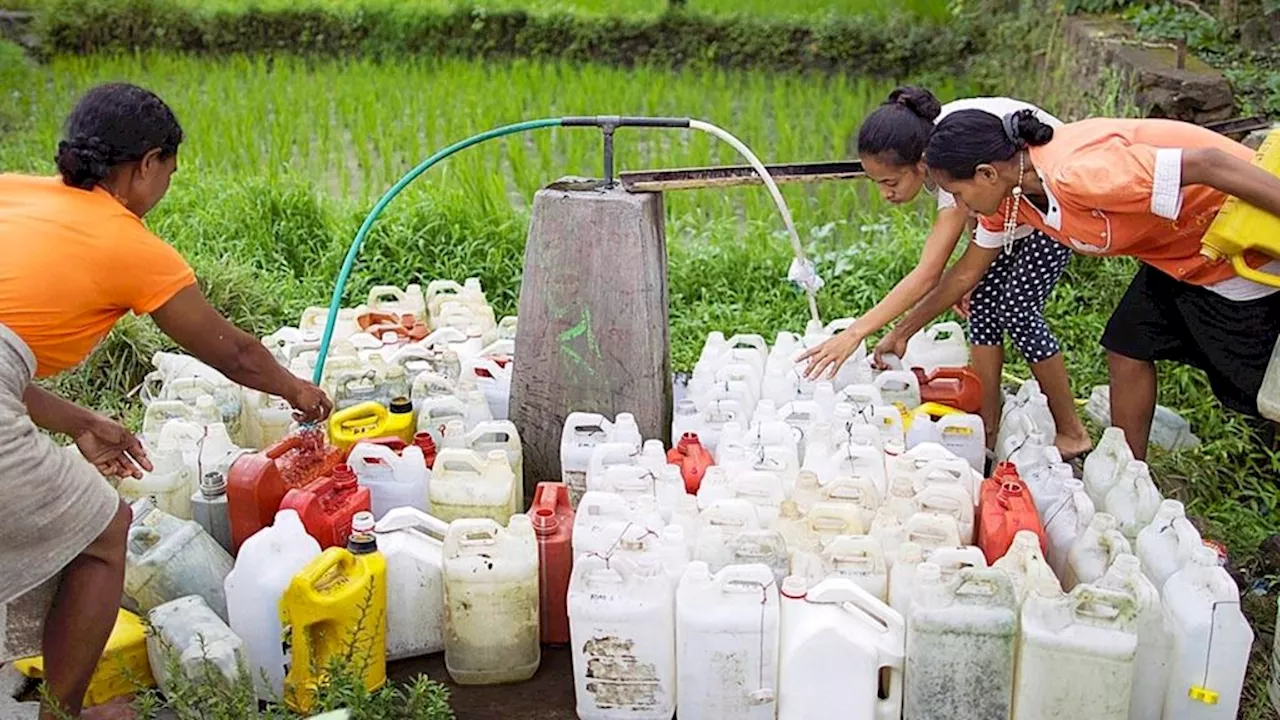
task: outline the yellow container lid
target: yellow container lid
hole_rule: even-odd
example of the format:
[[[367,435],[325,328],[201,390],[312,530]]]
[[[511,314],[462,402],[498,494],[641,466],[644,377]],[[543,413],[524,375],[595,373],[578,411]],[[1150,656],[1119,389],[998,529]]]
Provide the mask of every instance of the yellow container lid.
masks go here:
[[[92,676],[85,697],[85,706],[101,705],[117,697],[133,694],[140,690],[154,686],[146,649],[146,629],[139,617],[125,610],[121,609],[100,661]],[[28,678],[39,679],[44,676],[43,656],[37,656],[14,661],[13,667]]]

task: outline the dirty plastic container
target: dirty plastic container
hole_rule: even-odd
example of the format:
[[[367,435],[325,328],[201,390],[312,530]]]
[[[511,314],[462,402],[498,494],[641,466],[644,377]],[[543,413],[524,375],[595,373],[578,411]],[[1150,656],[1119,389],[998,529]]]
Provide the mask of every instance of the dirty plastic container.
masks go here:
[[[279,610],[283,632],[281,638],[291,659],[285,679],[285,702],[292,709],[308,713],[312,708],[317,687],[324,680],[330,662],[342,658],[361,671],[365,690],[374,691],[386,683],[387,591],[387,571],[385,559],[378,550],[373,533],[374,522],[371,513],[363,512],[355,520],[349,548],[330,548],[306,565],[293,579],[280,601]]]
[[[1095,508],[1084,488],[1083,481],[1073,479],[1064,481],[1064,491],[1057,504],[1049,508],[1044,515],[1045,536],[1047,544],[1046,559],[1059,579],[1067,577],[1067,567],[1070,550],[1087,529],[1095,514]]]
[[[667,461],[680,467],[681,475],[685,484],[686,492],[696,494],[707,469],[715,463],[711,453],[702,445],[697,434],[690,432],[681,436],[675,447],[667,452]]]
[[[991,567],[1005,571],[1011,577],[1015,594],[1020,604],[1031,594],[1037,594],[1052,597],[1062,594],[1061,584],[1046,560],[1041,549],[1039,539],[1034,533],[1027,531],[1020,531],[1015,536],[1012,544],[1004,556],[994,562]]]
[[[371,497],[369,489],[358,484],[354,473],[349,466],[339,465],[326,477],[321,478],[303,488],[290,490],[281,502],[280,510],[291,509],[297,512],[308,532],[317,539],[323,549],[345,546],[350,535],[354,516],[360,512],[368,512],[371,507]]]
[[[1159,591],[1143,573],[1137,557],[1127,554],[1118,556],[1106,574],[1094,586],[1098,588],[1126,593],[1134,599],[1134,630],[1137,634],[1138,644],[1134,665],[1131,703],[1128,715],[1129,720],[1160,720],[1167,691],[1169,663],[1172,650],[1172,640],[1165,622]]]
[[[567,591],[573,565],[572,541],[575,513],[569,499],[568,488],[562,483],[544,482],[537,485],[532,504],[528,512],[537,538],[539,557],[539,614],[541,626],[541,643],[553,645],[563,645],[569,643],[569,628],[567,614]]]
[[[289,432],[294,423],[292,407],[283,399],[245,388],[243,394],[241,425],[241,442],[248,448],[259,450],[280,442]]]
[[[278,607],[284,591],[297,573],[321,553],[319,543],[307,533],[295,510],[285,510],[277,513],[274,524],[258,532],[242,545],[233,569],[226,577],[225,584],[230,628],[246,642],[249,669],[259,700],[280,701],[283,697],[283,683],[287,668],[287,659],[280,644],[281,628]]]
[[[777,530],[745,530],[737,532],[726,532],[721,526],[711,525],[702,531],[692,554],[692,560],[705,562],[714,574],[731,565],[761,564],[770,568],[779,582],[790,573],[790,557],[784,537]]]
[[[779,601],[777,584],[771,569],[758,564],[730,566],[713,575],[705,563],[692,562],[685,570],[676,595],[678,692],[677,705],[684,716],[691,718],[742,718],[748,720],[772,720],[776,715],[779,633]]]
[[[1196,548],[1203,546],[1200,534],[1186,517],[1183,504],[1175,500],[1164,500],[1160,505],[1152,522],[1138,534],[1135,549],[1144,571],[1158,590],[1162,590],[1168,578],[1187,564]]]
[[[573,412],[566,418],[561,440],[560,453],[562,473],[562,480],[570,489],[571,499],[575,507],[586,490],[586,478],[594,448],[598,445],[611,441],[616,434],[614,424],[603,416],[595,413]],[[639,451],[640,443],[636,443]]]
[[[391,510],[376,523],[374,530],[378,548],[386,562],[388,606],[387,610],[386,651],[388,661],[432,654],[444,650],[443,537],[449,532],[447,524],[414,507],[400,507]]]
[[[1106,497],[1119,478],[1121,471],[1135,459],[1121,428],[1109,427],[1104,432],[1097,446],[1085,459],[1083,477],[1086,490],[1098,510],[1106,511]]]
[[[912,599],[914,594],[916,573],[921,564],[928,562],[939,567],[943,580],[948,580],[962,569],[969,567],[987,568],[986,560],[980,549],[975,546],[937,548],[927,552],[918,544],[913,542],[904,542],[899,546],[897,558],[893,564],[889,574],[889,605],[905,617],[909,615]]]
[[[1092,583],[1102,578],[1115,559],[1122,554],[1132,554],[1131,545],[1119,530],[1115,517],[1103,512],[1097,512],[1086,529],[1069,551],[1066,572],[1062,579],[1064,589],[1069,590],[1079,583]]]
[[[147,497],[160,510],[182,520],[192,520],[191,494],[196,490],[196,478],[192,469],[185,461],[181,447],[172,438],[164,438],[159,447],[149,455],[154,469],[150,472],[144,472],[142,478],[124,477],[120,482],[118,488],[121,498],[129,503]]]
[[[395,286],[381,285],[375,286],[370,289],[366,304],[369,311],[398,315],[410,315],[420,321],[426,321],[428,317],[426,310],[426,304],[421,286],[417,284],[409,284],[403,290]]]
[[[222,547],[230,553],[234,548],[232,541],[231,529],[226,494],[227,481],[225,472],[208,472],[200,479],[199,488],[191,497],[192,519],[204,529]]]
[[[922,404],[918,377],[912,372],[908,370],[889,370],[881,373],[875,379],[873,383],[880,393],[886,405],[898,406],[903,409],[910,411]]]
[[[948,367],[938,369],[927,373],[919,368],[913,368],[919,383],[923,407],[939,406],[954,411],[972,414],[980,411],[982,402],[982,392],[981,381],[974,371],[966,367]]]
[[[303,487],[328,474],[342,462],[343,454],[341,450],[327,444],[324,435],[318,432],[298,432],[290,435],[280,442],[261,452],[241,456],[232,466],[228,474],[227,489],[228,512],[231,524],[233,544],[237,550],[248,537],[271,524],[288,489]]]
[[[1029,595],[1023,608],[1014,715],[1014,720],[1044,720],[1063,717],[1064,710],[1069,708],[1070,716],[1095,720],[1126,720],[1129,716],[1134,665],[1138,642],[1134,627],[1134,597],[1128,593],[1079,584],[1069,595]]]
[[[523,462],[523,451],[519,433],[514,423],[506,420],[486,420],[474,424],[467,429],[455,423],[448,423],[444,438],[444,447],[460,447],[476,451],[483,457],[493,450],[502,450],[506,455],[514,477],[514,492],[517,509],[523,504],[524,483]]]
[[[1140,461],[1132,461],[1123,467],[1117,478],[1116,482],[1106,496],[1104,503],[1105,511],[1116,517],[1121,531],[1131,542],[1135,541],[1141,530],[1153,520],[1163,498],[1153,482],[1147,463]]]
[[[913,335],[908,341],[906,352],[902,360],[904,366],[908,368],[921,368],[927,373],[931,373],[940,368],[962,368],[969,364],[969,350],[963,329],[959,323],[949,321],[935,324]]]
[[[1237,717],[1241,693],[1254,636],[1253,630],[1241,611],[1238,588],[1224,568],[1220,565],[1216,551],[1206,546],[1195,549],[1189,564],[1169,578],[1163,590],[1166,622],[1174,642],[1163,720],[1228,720]]]
[[[84,707],[103,705],[117,698],[135,695],[139,690],[153,687],[155,683],[152,675],[148,656],[145,625],[139,617],[121,608],[117,613],[114,626],[90,678],[84,697]],[[14,660],[10,666],[27,678],[40,679],[45,678],[45,664],[43,655]],[[0,706],[10,718],[35,718],[37,710],[32,709],[30,716],[23,713],[25,703],[15,708],[6,696]]]
[[[674,716],[676,704],[676,642],[674,598],[669,581],[655,557],[607,559],[590,555],[576,562],[569,587],[568,602],[577,714],[583,720],[611,720],[615,718],[635,718],[639,720],[668,720]]]
[[[463,518],[490,518],[501,524],[518,511],[516,500],[517,494],[513,488],[515,480],[506,453],[500,450],[491,450],[484,455],[474,451],[455,448],[443,448],[438,453],[429,486],[430,507],[434,516],[447,522]]]
[[[238,680],[240,663],[248,663],[245,642],[229,628],[224,620],[212,611],[201,596],[191,595],[158,606],[149,613],[148,621],[152,631],[147,637],[147,652],[152,675],[161,691],[167,694],[171,692],[169,671],[171,659],[176,659],[183,675],[189,682],[204,683],[211,677],[220,676],[228,688]]]
[[[813,586],[829,578],[840,577],[852,580],[862,588],[882,602],[888,602],[888,570],[883,549],[875,538],[865,535],[847,535],[834,538],[817,553],[805,553],[793,556],[792,573],[805,579],[809,586]]]
[[[807,503],[810,509],[818,502],[850,506],[856,509],[860,520],[861,533],[868,531],[876,513],[882,504],[880,495],[872,481],[861,477],[843,477],[826,486],[817,488],[817,500]],[[801,495],[798,490],[792,495],[799,499]]]
[[[948,414],[938,419],[935,424],[942,437],[941,445],[969,463],[975,472],[982,473],[985,466],[985,427],[980,414]]]
[[[1036,535],[1043,551],[1047,546],[1043,528],[1033,500],[1025,485],[1010,464],[1006,463],[997,468],[995,475],[983,484],[979,507],[980,517],[977,544],[983,551],[990,564],[1004,556],[1015,536],[1019,531],[1029,531]]]
[[[971,495],[960,485],[947,483],[927,485],[916,493],[913,499],[918,512],[928,512],[955,517],[960,537],[960,544],[971,545],[975,543],[975,510]]]
[[[1055,438],[1057,434],[1056,424],[1049,408],[1048,398],[1042,391],[1038,382],[1033,379],[1024,382],[1015,395],[1005,400],[1002,410],[1001,422],[998,434],[997,447],[1003,447],[1005,438],[1016,432],[1037,432],[1046,438]]]
[[[538,558],[536,538],[529,518],[523,514],[512,515],[506,528],[489,518],[457,520],[451,524],[444,543],[446,621],[445,666],[454,681],[463,685],[481,685],[519,682],[532,678],[540,662],[538,606],[539,602]]]
[[[1014,677],[1019,620],[1017,602],[1010,578],[1001,570],[969,568],[944,581],[939,566],[927,562],[918,567],[906,643],[906,666],[903,717],[918,720],[988,720],[1012,716]]]
[[[200,595],[221,618],[228,615],[223,583],[233,564],[230,555],[194,521],[178,519],[156,508],[149,499],[144,498],[132,504],[133,519],[128,534],[125,574],[125,595],[134,601],[142,612],[147,612],[164,603],[189,595]]]
[[[629,500],[615,493],[597,492],[588,492],[582,498],[574,514],[571,544],[575,563],[587,554],[607,555],[629,526],[635,526],[655,535],[660,534],[664,526],[655,498],[642,496]],[[758,523],[753,505],[742,501],[757,527]]]
[[[354,472],[359,484],[369,490],[372,513],[378,521],[394,508],[409,507],[426,512],[430,509],[428,498],[428,485],[430,474],[421,448],[410,444],[399,454],[384,445],[361,442],[351,448],[346,463]]]

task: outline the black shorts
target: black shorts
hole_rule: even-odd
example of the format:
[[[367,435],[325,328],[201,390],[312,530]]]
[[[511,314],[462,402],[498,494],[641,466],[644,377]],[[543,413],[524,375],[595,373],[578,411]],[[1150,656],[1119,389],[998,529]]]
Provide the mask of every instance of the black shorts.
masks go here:
[[[1258,417],[1257,397],[1280,330],[1280,292],[1257,300],[1239,302],[1230,300],[1208,289],[1179,281],[1143,264],[1110,318],[1101,342],[1104,348],[1119,355],[1145,361],[1169,360],[1193,366],[1205,372],[1215,395],[1227,408]]]

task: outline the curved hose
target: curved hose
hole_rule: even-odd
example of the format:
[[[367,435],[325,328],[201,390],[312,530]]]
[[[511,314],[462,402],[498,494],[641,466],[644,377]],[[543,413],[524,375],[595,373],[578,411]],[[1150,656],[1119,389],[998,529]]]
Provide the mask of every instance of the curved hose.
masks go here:
[[[318,385],[321,381],[324,367],[341,304],[342,296],[360,249],[374,222],[392,200],[414,180],[437,163],[462,150],[490,139],[534,129],[558,126],[562,124],[562,118],[548,118],[523,122],[492,129],[449,146],[428,158],[405,175],[382,196],[362,223],[346,255],[335,285],[313,375],[313,382]]]

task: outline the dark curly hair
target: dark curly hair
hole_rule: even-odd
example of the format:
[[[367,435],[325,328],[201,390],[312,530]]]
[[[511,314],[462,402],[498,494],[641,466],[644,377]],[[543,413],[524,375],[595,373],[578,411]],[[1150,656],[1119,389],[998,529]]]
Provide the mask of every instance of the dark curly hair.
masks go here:
[[[55,161],[65,185],[90,190],[106,178],[111,169],[123,163],[139,160],[152,150],[159,149],[165,159],[175,153],[183,139],[183,131],[171,109],[154,93],[132,84],[114,83],[94,87],[82,97],[68,117],[64,129],[64,139],[59,143]]]

